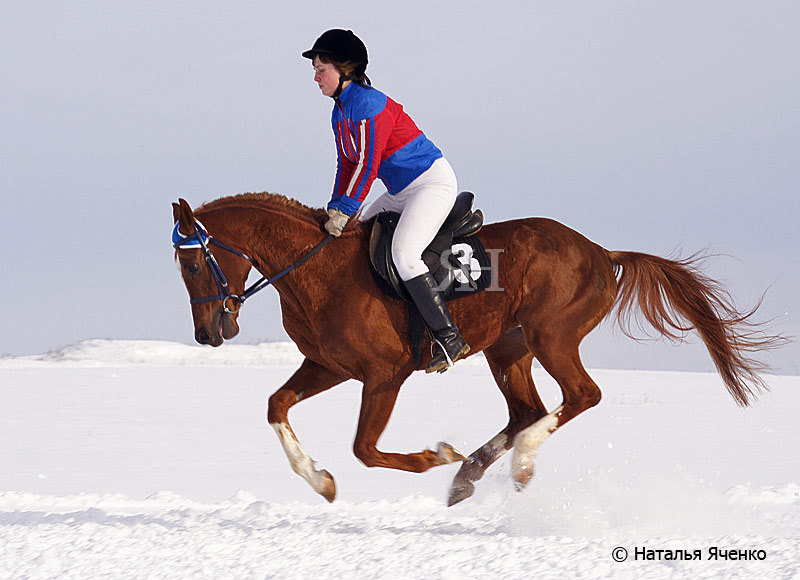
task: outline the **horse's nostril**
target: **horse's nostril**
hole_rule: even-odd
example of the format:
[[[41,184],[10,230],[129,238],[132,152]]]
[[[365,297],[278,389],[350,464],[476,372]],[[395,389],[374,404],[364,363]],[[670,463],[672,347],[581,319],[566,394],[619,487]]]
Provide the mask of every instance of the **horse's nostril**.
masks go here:
[[[201,344],[208,344],[210,341],[210,335],[206,329],[199,329],[196,334],[196,341]]]

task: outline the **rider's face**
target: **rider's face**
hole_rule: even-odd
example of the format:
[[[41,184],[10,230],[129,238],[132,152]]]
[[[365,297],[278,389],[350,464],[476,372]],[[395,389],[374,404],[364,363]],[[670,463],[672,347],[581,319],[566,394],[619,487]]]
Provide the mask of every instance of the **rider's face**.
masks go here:
[[[315,71],[314,80],[318,85],[324,95],[332,98],[338,87],[340,79],[340,73],[336,67],[330,63],[326,63],[321,61],[318,56],[315,56],[312,62]]]

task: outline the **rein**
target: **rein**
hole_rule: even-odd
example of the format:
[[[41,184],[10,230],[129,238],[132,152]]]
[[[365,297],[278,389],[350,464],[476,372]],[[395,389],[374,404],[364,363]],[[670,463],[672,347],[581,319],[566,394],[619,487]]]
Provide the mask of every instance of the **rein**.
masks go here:
[[[190,304],[204,303],[218,300],[222,301],[224,311],[229,314],[237,313],[246,300],[258,292],[269,286],[303,264],[319,252],[332,240],[334,236],[328,235],[319,243],[307,253],[286,268],[269,278],[263,276],[255,282],[240,295],[231,293],[227,280],[213,253],[208,246],[212,243],[234,254],[247,260],[252,266],[256,267],[254,260],[242,252],[212,237],[198,220],[195,220],[193,235],[185,236],[179,232],[179,226],[177,222],[172,234],[173,246],[176,250],[200,248],[202,252],[218,287],[219,293],[215,296],[191,299]],[[228,300],[234,300],[237,304],[233,310],[229,309],[227,304]]]

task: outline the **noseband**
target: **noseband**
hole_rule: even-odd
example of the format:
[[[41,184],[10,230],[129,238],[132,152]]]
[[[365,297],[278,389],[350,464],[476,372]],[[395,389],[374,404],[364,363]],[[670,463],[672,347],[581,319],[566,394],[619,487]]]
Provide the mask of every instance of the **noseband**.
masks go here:
[[[179,231],[179,223],[175,224],[172,237],[173,246],[176,250],[187,249],[200,249],[203,254],[217,285],[219,293],[214,296],[190,299],[190,305],[220,300],[226,313],[231,314],[237,313],[246,300],[256,293],[272,284],[304,263],[320,251],[332,240],[334,236],[328,235],[310,251],[292,264],[270,278],[263,276],[255,282],[240,295],[233,294],[230,290],[227,280],[208,244],[212,243],[250,262],[251,266],[256,267],[254,260],[242,252],[212,237],[198,220],[194,221],[194,234],[186,236]],[[229,300],[234,300],[235,306],[233,310],[229,309],[227,305]]]

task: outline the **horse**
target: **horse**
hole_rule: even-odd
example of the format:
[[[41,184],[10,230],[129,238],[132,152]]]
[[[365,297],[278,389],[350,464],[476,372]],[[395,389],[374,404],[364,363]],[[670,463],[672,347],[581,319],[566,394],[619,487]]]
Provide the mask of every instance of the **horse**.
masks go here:
[[[190,298],[196,342],[216,347],[237,335],[239,315],[249,271],[254,268],[278,291],[284,328],[305,358],[299,368],[268,400],[267,420],[276,432],[293,470],[330,503],[336,498],[336,484],[328,470],[316,468],[288,421],[288,410],[295,405],[352,378],[362,383],[360,414],[353,446],[354,455],[365,465],[420,473],[439,465],[462,462],[449,490],[448,505],[456,504],[474,494],[474,485],[494,462],[512,448],[511,476],[516,489],[523,490],[532,478],[538,448],[554,432],[601,400],[601,391],[583,367],[578,350],[582,339],[611,313],[630,337],[630,320],[638,311],[659,334],[681,341],[693,329],[704,342],[726,388],[737,404],[745,407],[767,386],[759,374],[767,368],[752,357],[754,352],[778,346],[785,338],[767,333],[753,318],[761,302],[744,312],[737,309],[725,288],[701,272],[702,255],[677,260],[631,251],[609,251],[555,220],[544,218],[517,219],[484,225],[479,236],[498,256],[494,291],[484,291],[449,302],[452,316],[471,347],[470,355],[483,352],[494,379],[508,406],[508,423],[490,440],[466,457],[444,441],[432,449],[408,453],[387,453],[377,447],[404,381],[417,369],[407,337],[408,320],[406,303],[383,295],[370,270],[368,255],[370,224],[352,219],[339,238],[324,238],[325,211],[274,193],[249,193],[220,198],[193,209],[183,198],[172,204],[176,236],[193,244],[176,243],[176,260]],[[549,411],[538,394],[531,374],[534,357],[559,386],[564,400]],[[423,368],[432,356],[426,352],[421,360]]]

